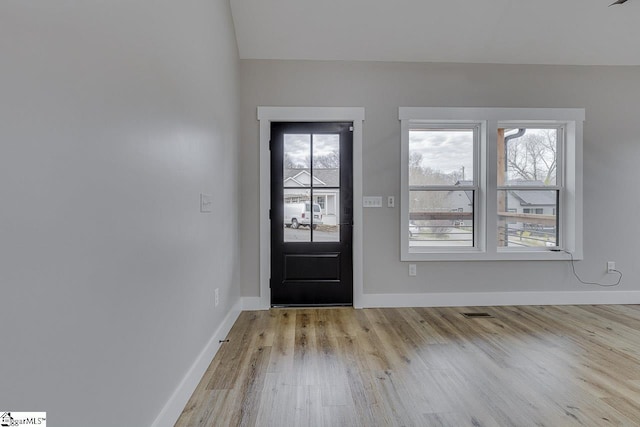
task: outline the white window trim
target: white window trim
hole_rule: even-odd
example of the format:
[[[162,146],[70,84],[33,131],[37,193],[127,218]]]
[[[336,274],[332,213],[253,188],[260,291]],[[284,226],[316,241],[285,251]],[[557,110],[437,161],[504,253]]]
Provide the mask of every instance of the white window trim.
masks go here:
[[[481,193],[480,177],[482,177],[480,164],[485,150],[485,143],[486,127],[483,121],[429,121],[425,120],[411,121],[403,121],[403,130],[402,136],[403,140],[402,147],[402,158],[408,160],[402,162],[401,172],[404,180],[402,188],[409,189],[408,172],[409,145],[408,138],[410,130],[422,124],[428,129],[448,128],[474,130],[473,153],[473,179],[474,185],[470,187],[456,187],[452,185],[432,186],[425,186],[425,191],[474,191],[474,205],[473,216],[474,228],[473,233],[474,247],[454,247],[450,246],[434,247],[423,247],[420,253],[465,252],[477,253],[483,246],[483,236],[475,225],[483,220],[483,210],[476,208],[484,202]],[[407,227],[403,229],[408,231],[408,212],[410,191],[403,191],[401,207],[406,208]],[[408,240],[409,233],[403,233]],[[417,126],[412,126],[415,122]]]
[[[448,108],[426,107],[399,107],[399,117],[401,124],[401,257],[401,261],[472,261],[495,260],[567,260],[567,255],[552,248],[527,250],[505,250],[498,247],[495,229],[497,222],[497,197],[486,196],[497,194],[497,162],[493,160],[497,158],[496,143],[498,126],[511,122],[531,126],[536,124],[564,126],[565,130],[563,149],[563,188],[560,194],[561,209],[560,214],[561,249],[571,252],[576,260],[583,259],[583,187],[582,176],[583,125],[586,110],[579,108]],[[408,234],[409,220],[408,145],[410,121],[422,121],[434,123],[459,122],[481,122],[484,126],[481,137],[479,165],[479,201],[476,214],[477,246],[473,251],[453,248],[446,248],[437,252],[420,252],[410,251]]]
[[[353,134],[353,234],[352,242],[353,254],[353,307],[362,309],[364,300],[363,275],[363,214],[361,201],[363,193],[362,164],[363,124],[366,110],[362,107],[277,107],[259,106],[256,113],[260,124],[260,292],[259,301],[256,305],[262,309],[269,309],[271,305],[270,290],[269,284],[271,260],[269,207],[271,202],[270,183],[271,183],[269,142],[272,122],[353,122],[354,129]]]
[[[567,126],[567,122],[547,121],[541,123],[534,121],[520,121],[516,122],[510,121],[498,121],[498,128],[538,128],[557,129],[561,131],[557,141],[556,166],[556,184],[543,186],[518,186],[517,190],[545,190],[558,192],[558,202],[556,209],[560,208],[558,245],[555,249],[564,249],[565,244],[564,227],[567,217],[561,214],[565,204],[564,186],[565,180],[564,171],[565,149],[565,145]],[[503,247],[498,247],[498,252],[536,252],[545,251],[540,248],[530,247],[523,247],[517,248],[511,247],[507,248]],[[505,185],[497,185],[496,192],[514,189],[509,186]],[[529,208],[535,213],[536,208]]]

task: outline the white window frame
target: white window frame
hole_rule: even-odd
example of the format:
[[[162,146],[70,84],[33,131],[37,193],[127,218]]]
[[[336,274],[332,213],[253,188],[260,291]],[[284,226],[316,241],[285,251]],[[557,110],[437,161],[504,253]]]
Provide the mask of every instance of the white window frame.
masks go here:
[[[549,129],[558,130],[556,145],[556,181],[555,185],[535,185],[519,186],[497,185],[496,192],[514,190],[525,190],[558,191],[558,196],[556,208],[558,212],[562,212],[565,198],[564,195],[564,176],[565,142],[567,130],[564,123],[558,123],[556,120],[543,122],[537,121],[532,122],[522,121],[515,122],[511,121],[499,121],[496,127],[501,128]],[[564,240],[564,226],[566,222],[562,220],[562,213],[557,223],[558,223],[558,239],[557,246],[544,250],[563,249]],[[506,247],[498,246],[498,252],[539,252],[542,248],[530,247]],[[528,208],[531,214],[537,214],[538,208]]]
[[[449,108],[427,107],[399,107],[399,117],[401,124],[401,221],[400,228],[402,261],[545,260],[567,260],[567,255],[557,249],[570,251],[577,260],[583,259],[583,194],[582,171],[583,124],[585,117],[585,110],[581,108]],[[409,133],[412,123],[428,123],[445,125],[449,123],[481,123],[481,130],[477,171],[477,194],[478,202],[474,209],[476,244],[475,249],[447,247],[439,250],[409,247],[409,190],[408,179]],[[560,235],[559,248],[528,248],[524,250],[498,247],[496,228],[497,224],[497,136],[498,128],[513,123],[531,127],[538,126],[563,127],[564,133],[559,159],[560,191],[560,203],[558,207]]]
[[[402,173],[407,179],[408,192],[404,206],[409,207],[409,196],[411,191],[474,191],[473,210],[473,239],[474,243],[473,247],[440,246],[436,247],[421,247],[420,251],[426,253],[435,253],[451,251],[456,252],[477,252],[481,246],[480,236],[477,225],[483,217],[482,211],[477,209],[482,198],[480,197],[481,187],[479,183],[481,175],[480,159],[484,150],[485,142],[482,136],[487,132],[483,122],[477,121],[445,121],[413,120],[407,122],[408,128],[406,131],[407,139],[407,144],[403,144],[403,149],[406,150],[406,155],[403,151],[403,158],[407,158],[407,162],[403,162],[404,169]],[[437,185],[413,186],[408,183],[408,161],[409,155],[408,144],[409,131],[418,129],[425,130],[473,130],[473,186]]]

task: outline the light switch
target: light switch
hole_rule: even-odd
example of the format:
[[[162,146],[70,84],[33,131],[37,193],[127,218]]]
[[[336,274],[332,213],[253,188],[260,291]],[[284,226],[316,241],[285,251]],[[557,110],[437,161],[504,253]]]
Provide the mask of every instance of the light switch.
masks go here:
[[[200,195],[200,212],[203,213],[211,213],[212,211],[212,206],[213,204],[211,195],[210,195],[202,193]]]
[[[367,196],[363,197],[363,207],[366,208],[371,208],[382,207],[382,197],[378,196]]]

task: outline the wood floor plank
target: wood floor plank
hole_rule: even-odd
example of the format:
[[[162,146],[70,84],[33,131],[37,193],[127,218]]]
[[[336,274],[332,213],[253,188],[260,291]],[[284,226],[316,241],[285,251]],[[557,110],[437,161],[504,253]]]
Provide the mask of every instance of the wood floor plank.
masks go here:
[[[318,363],[315,328],[315,314],[313,310],[308,309],[298,311],[296,317],[295,340],[295,345],[293,365],[293,385],[301,386],[312,385],[319,385],[321,380]]]
[[[242,313],[187,404],[175,426],[294,426],[364,426],[640,426],[640,306],[607,306],[453,307],[429,308],[375,309],[328,308],[278,309]],[[461,315],[466,312],[489,312],[494,318],[468,319]]]
[[[268,370],[269,373],[274,373],[290,371],[293,369],[293,359],[295,343],[295,312],[281,309],[270,310],[274,315],[272,346]]]
[[[248,363],[241,374],[242,381],[235,389],[237,393],[236,401],[238,404],[238,409],[234,411],[235,415],[231,422],[233,425],[248,426],[256,425],[257,413],[254,409],[259,403],[264,386],[264,380],[266,373],[271,347],[258,347],[252,354]]]
[[[378,335],[375,328],[368,318],[365,310],[355,310],[352,315],[357,322],[358,328],[356,329],[355,336],[358,345],[357,347],[363,353],[359,359],[363,365],[360,370],[382,370],[389,369],[391,365],[379,336]]]
[[[321,390],[319,386],[311,385],[313,386],[303,386],[297,387],[297,392],[295,402],[295,413],[294,420],[292,425],[304,427],[311,427],[323,425],[324,411],[323,411]]]
[[[358,341],[353,337],[347,336],[338,338],[338,342],[341,359],[345,365],[345,373],[349,386],[351,403],[353,401],[354,409],[359,419],[363,421],[364,425],[376,425],[376,420],[385,415],[377,412],[378,404],[382,399],[379,392],[374,383],[373,376],[367,365],[362,363],[366,358],[365,352],[359,346]]]
[[[265,427],[273,427],[290,426],[294,425],[296,415],[299,405],[297,400],[300,394],[298,390],[304,387],[292,385],[283,379],[283,373],[266,373],[262,394],[261,394],[259,406],[253,409],[257,412],[256,421],[256,426]]]
[[[256,331],[261,330],[258,326],[265,315],[258,312],[243,312],[234,326],[240,325],[235,331],[232,330],[229,335],[229,342],[223,344],[221,350],[222,355],[219,359],[219,365],[217,371],[218,375],[212,377],[207,385],[207,389],[211,390],[216,389],[229,389],[234,387],[238,380],[238,375],[244,363],[249,356],[252,346],[250,345],[258,339]]]

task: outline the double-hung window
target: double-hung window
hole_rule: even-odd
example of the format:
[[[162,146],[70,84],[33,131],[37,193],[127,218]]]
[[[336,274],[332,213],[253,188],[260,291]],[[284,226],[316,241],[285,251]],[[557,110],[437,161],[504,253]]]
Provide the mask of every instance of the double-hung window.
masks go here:
[[[499,250],[511,250],[515,249],[530,250],[561,247],[561,230],[557,214],[563,187],[563,141],[565,133],[565,126],[553,125],[547,126],[511,123],[498,123],[496,146],[497,154],[497,238]]]
[[[480,123],[451,122],[447,123],[416,122],[409,124],[408,135],[408,192],[409,246],[425,252],[436,252],[451,248],[456,250],[473,249],[477,247],[476,224],[476,208],[479,196],[477,170],[481,128]]]
[[[569,250],[577,260],[582,256],[582,137],[583,109],[471,108],[430,108],[400,107],[400,118],[402,126],[401,203],[401,260],[549,260],[566,258],[560,250]]]

